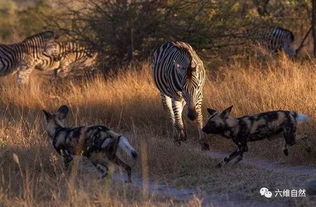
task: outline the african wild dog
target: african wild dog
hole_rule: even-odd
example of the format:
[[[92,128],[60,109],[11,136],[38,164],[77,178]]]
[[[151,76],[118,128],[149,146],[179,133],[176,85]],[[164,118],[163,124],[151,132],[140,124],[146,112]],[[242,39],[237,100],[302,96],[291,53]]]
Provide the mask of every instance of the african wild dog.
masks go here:
[[[46,123],[46,130],[56,151],[64,157],[64,163],[66,168],[68,168],[69,164],[73,159],[72,155],[79,155],[87,157],[101,173],[101,178],[104,178],[107,174],[108,168],[105,162],[95,159],[97,154],[104,153],[110,161],[124,168],[127,172],[128,178],[128,182],[131,182],[131,167],[118,158],[116,154],[119,147],[133,158],[137,159],[137,152],[129,143],[126,137],[118,134],[106,127],[100,125],[76,127],[77,128],[69,128],[65,127],[64,122],[69,110],[67,106],[63,105],[56,111],[58,112],[52,114],[44,110],[43,111],[45,115]]]
[[[237,145],[237,149],[216,166],[220,167],[238,156],[236,163],[242,160],[243,153],[248,151],[247,141],[258,141],[266,138],[270,139],[273,135],[276,135],[282,132],[285,139],[285,147],[283,151],[286,156],[288,155],[288,151],[287,146],[293,146],[296,142],[296,127],[297,123],[304,122],[310,118],[306,115],[289,111],[273,111],[247,116],[236,118],[231,116],[230,113],[233,106],[230,106],[222,112],[219,112],[213,109],[207,109],[210,115],[210,118],[202,130],[208,134],[218,134],[231,139]]]

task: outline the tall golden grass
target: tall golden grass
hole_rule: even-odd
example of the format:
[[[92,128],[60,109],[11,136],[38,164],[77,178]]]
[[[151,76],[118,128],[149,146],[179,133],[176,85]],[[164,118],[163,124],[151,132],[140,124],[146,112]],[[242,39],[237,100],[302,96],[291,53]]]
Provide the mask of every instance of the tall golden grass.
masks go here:
[[[55,153],[50,144],[42,125],[43,116],[41,110],[56,110],[59,105],[66,104],[70,106],[71,112],[68,121],[68,126],[75,126],[93,124],[103,124],[117,131],[128,135],[136,149],[142,154],[139,162],[133,164],[133,170],[145,179],[152,179],[164,181],[175,179],[181,175],[186,175],[192,173],[199,177],[198,172],[204,169],[213,168],[215,161],[211,159],[207,159],[195,150],[197,146],[197,131],[189,129],[189,143],[177,147],[172,142],[172,131],[167,114],[163,112],[158,91],[152,82],[150,66],[147,62],[138,67],[131,67],[112,76],[98,76],[81,80],[65,80],[56,82],[35,78],[30,86],[22,87],[15,86],[15,80],[9,77],[2,77],[0,91],[1,100],[0,109],[0,176],[0,206],[41,206],[45,205],[58,206],[114,206],[171,205],[172,199],[163,199],[159,196],[149,195],[144,196],[144,192],[127,185],[112,184],[109,180],[101,182],[95,179],[95,174],[88,171],[73,178],[63,171],[61,158]],[[232,114],[238,116],[248,114],[280,109],[297,111],[312,116],[311,121],[299,127],[299,131],[308,133],[312,144],[314,144],[315,124],[316,85],[315,62],[311,60],[303,62],[293,62],[285,58],[267,64],[252,60],[245,62],[234,62],[220,68],[207,68],[209,74],[204,91],[203,113],[205,121],[207,117],[205,108],[209,107],[221,110],[230,105],[234,105]],[[281,151],[281,138],[280,141],[257,143],[251,144],[249,155],[253,157],[286,161],[290,164],[315,162],[315,149],[310,153],[305,152],[299,145],[294,147],[290,152],[290,156],[285,158]],[[232,150],[234,146],[229,142],[218,137],[210,137],[210,142],[213,150],[228,152]],[[192,122],[187,122],[186,126],[191,126]],[[182,181],[191,184],[192,180]]]

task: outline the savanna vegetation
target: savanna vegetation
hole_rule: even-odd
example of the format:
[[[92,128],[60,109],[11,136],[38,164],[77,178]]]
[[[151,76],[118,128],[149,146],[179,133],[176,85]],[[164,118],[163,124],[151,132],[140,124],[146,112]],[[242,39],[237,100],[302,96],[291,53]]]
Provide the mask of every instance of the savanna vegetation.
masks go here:
[[[36,73],[30,85],[23,87],[16,86],[13,75],[0,78],[0,206],[200,206],[204,205],[223,206],[315,206],[315,200],[311,195],[304,198],[276,198],[269,200],[259,195],[259,189],[264,186],[270,189],[281,189],[304,188],[307,181],[314,178],[316,157],[315,122],[316,90],[315,60],[312,56],[312,39],[310,35],[298,58],[293,60],[281,55],[270,54],[250,44],[244,32],[250,29],[275,25],[287,28],[295,33],[297,47],[310,27],[312,5],[311,1],[282,0],[260,1],[216,1],[145,0],[129,1],[125,0],[109,1],[98,0],[60,1],[12,1],[0,1],[0,36],[2,42],[7,43],[18,41],[31,34],[48,29],[60,32],[65,39],[73,39],[93,46],[102,53],[95,71],[86,76],[56,80]],[[236,165],[231,164],[221,169],[214,168],[218,161],[235,148],[232,142],[221,137],[209,136],[210,152],[202,152],[198,144],[197,132],[193,124],[185,117],[189,136],[187,142],[177,147],[173,142],[171,125],[162,107],[159,94],[151,78],[150,54],[157,45],[165,40],[180,40],[188,42],[195,48],[205,63],[208,75],[204,91],[203,114],[207,120],[206,106],[221,110],[234,104],[232,115],[236,116],[280,109],[292,110],[310,115],[311,121],[298,126],[298,134],[307,134],[308,140],[291,147],[287,157],[282,153],[283,139],[248,144],[250,150],[245,155],[245,160]],[[85,159],[76,159],[70,171],[64,171],[61,157],[55,152],[43,127],[42,109],[53,111],[63,104],[70,105],[71,112],[67,120],[67,126],[103,124],[127,136],[140,155],[136,163],[121,154],[132,165],[134,184],[125,184],[120,177],[121,172],[115,167],[111,168],[111,175],[103,180],[97,180],[97,173]],[[158,184],[162,186],[160,191],[153,187]],[[299,166],[301,170],[293,170],[293,166]],[[311,151],[306,151],[306,145],[311,146]]]

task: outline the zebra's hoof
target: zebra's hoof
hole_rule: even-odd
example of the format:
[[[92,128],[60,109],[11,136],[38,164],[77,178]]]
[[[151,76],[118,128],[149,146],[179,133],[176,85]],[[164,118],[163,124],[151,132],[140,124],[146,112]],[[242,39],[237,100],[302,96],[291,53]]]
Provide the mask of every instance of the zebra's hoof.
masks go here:
[[[210,150],[209,144],[205,143],[202,143],[201,145],[201,149],[202,151],[206,151]]]
[[[307,151],[305,152],[311,153],[312,149],[311,151],[311,147],[307,147],[305,150]]]
[[[181,140],[174,140],[175,145],[180,146],[181,144]]]
[[[100,180],[103,180],[108,174],[109,173],[105,173],[101,175],[97,178]]]
[[[221,168],[222,167],[222,163],[221,162],[219,163],[214,167],[218,168]]]
[[[132,183],[132,182],[131,178],[127,178],[129,179],[124,182],[126,183],[129,184],[127,183]]]
[[[289,152],[288,154],[288,149],[284,149],[283,151],[286,156],[288,156]]]

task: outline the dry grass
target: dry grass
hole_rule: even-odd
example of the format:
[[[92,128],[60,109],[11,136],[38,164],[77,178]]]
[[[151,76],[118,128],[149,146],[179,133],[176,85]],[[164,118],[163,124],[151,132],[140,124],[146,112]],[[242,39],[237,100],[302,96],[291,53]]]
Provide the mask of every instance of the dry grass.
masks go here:
[[[293,179],[289,176],[249,167],[245,170],[245,165],[241,164],[229,170],[215,170],[216,160],[206,158],[204,154],[197,151],[197,135],[196,130],[189,129],[190,141],[179,148],[172,144],[171,128],[167,116],[162,109],[158,92],[153,83],[148,63],[138,68],[133,68],[106,78],[100,76],[83,80],[67,80],[56,83],[34,79],[32,86],[20,88],[14,87],[14,80],[7,77],[1,78],[0,129],[0,206],[127,206],[159,206],[186,205],[195,206],[200,204],[196,201],[180,203],[172,199],[154,195],[145,195],[140,191],[128,185],[119,184],[108,179],[101,181],[95,180],[95,173],[84,170],[76,176],[70,176],[63,171],[61,158],[54,152],[43,129],[41,109],[55,110],[60,104],[67,104],[72,108],[68,122],[70,126],[93,124],[104,124],[128,136],[141,154],[139,162],[133,164],[134,172],[145,179],[182,187],[198,187],[207,192],[225,194],[235,190],[242,192],[248,198],[260,199],[257,192],[258,186],[281,187],[291,184],[297,185],[304,182],[305,177]],[[204,107],[223,109],[230,105],[234,105],[233,114],[237,116],[271,110],[282,109],[299,111],[314,117],[316,101],[315,90],[316,80],[315,65],[313,61],[295,63],[285,59],[266,64],[249,60],[248,63],[234,63],[215,70],[209,67],[210,75],[206,83]],[[291,148],[289,158],[282,155],[281,139],[277,141],[250,144],[247,156],[282,161],[290,165],[298,163],[307,165],[315,161],[316,150],[306,153],[300,145]],[[210,137],[212,148],[226,152],[231,151],[234,147],[230,142],[219,137]],[[300,126],[300,131],[308,132],[313,147],[315,143],[315,122],[313,118],[309,123]],[[13,153],[18,157],[14,162]],[[274,179],[276,175],[283,178]],[[245,178],[241,183],[240,176]],[[192,126],[189,121],[186,126]]]

